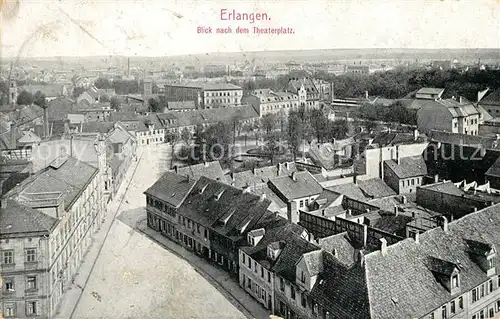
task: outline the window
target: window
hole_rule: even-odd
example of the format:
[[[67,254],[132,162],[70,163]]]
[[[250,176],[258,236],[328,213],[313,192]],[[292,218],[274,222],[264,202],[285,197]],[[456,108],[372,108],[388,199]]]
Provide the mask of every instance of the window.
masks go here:
[[[280,290],[283,292],[285,290],[285,286],[283,278],[280,277]]]
[[[296,296],[295,290],[293,286],[290,286],[291,290],[290,288],[291,292],[291,299],[295,300]]]
[[[242,264],[245,264],[245,255],[246,254],[242,253]]]
[[[301,296],[301,306],[305,308],[307,304],[306,297],[304,293],[302,293]]]
[[[480,290],[480,298],[484,297],[485,293],[485,290],[484,285],[481,285]]]
[[[484,310],[481,310],[479,316],[480,319],[485,319],[485,315]]]
[[[38,314],[37,310],[37,301],[28,301],[26,304],[26,314],[29,316],[37,315]]]
[[[268,283],[271,283],[271,274],[268,270],[267,275],[267,279]]]
[[[442,319],[447,319],[447,309],[446,305],[442,307]]]
[[[302,270],[301,272],[301,282],[304,283],[305,283],[305,274]]]
[[[490,259],[488,261],[488,268],[489,266],[488,270],[489,269],[493,268],[493,261],[494,260]]]
[[[3,251],[3,255],[2,258],[3,264],[14,264],[14,251],[12,250],[6,250],[8,251]]]
[[[251,270],[251,260],[249,256],[248,259],[248,266]]]
[[[258,262],[254,261],[254,272],[257,273],[257,263]]]
[[[489,289],[488,293],[491,293],[493,290],[493,280],[490,279],[489,282]]]
[[[26,249],[26,262],[36,262],[36,249],[34,248],[28,248],[30,249]]]
[[[500,300],[497,300],[496,305],[497,312],[500,312]]]
[[[455,301],[452,301],[450,305],[450,312],[451,314],[455,314],[456,311],[455,306]]]
[[[494,318],[494,310],[495,309],[491,308],[489,310],[489,316],[487,317],[491,318]]]
[[[304,206],[304,201],[302,200],[300,200],[299,205],[300,209],[301,208]]]
[[[6,303],[3,310],[3,316],[6,317],[14,317],[15,315],[15,303]]]
[[[11,292],[15,291],[14,280],[15,279],[9,278],[5,278],[4,281],[4,287],[6,292]]]
[[[452,275],[452,288],[457,288],[458,286],[458,275],[454,275],[453,277]]]
[[[264,278],[264,269],[262,265],[261,268],[261,277]]]
[[[27,289],[37,289],[37,281],[35,276],[28,276],[27,279]]]
[[[478,299],[477,288],[474,288],[472,291],[472,303],[476,302]]]

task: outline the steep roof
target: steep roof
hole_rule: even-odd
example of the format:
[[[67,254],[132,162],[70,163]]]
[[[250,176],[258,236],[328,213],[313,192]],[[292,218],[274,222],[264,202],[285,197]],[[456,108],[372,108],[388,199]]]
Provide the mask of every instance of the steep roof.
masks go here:
[[[427,175],[427,169],[426,164],[422,156],[415,156],[413,157],[406,157],[400,158],[400,163],[394,160],[388,160],[384,161],[388,168],[394,172],[399,179],[402,179],[411,177],[422,176]]]
[[[0,208],[0,238],[21,236],[24,234],[29,233],[39,235],[47,235],[52,231],[58,222],[59,220],[39,211],[11,200],[1,199],[6,201],[6,208]]]
[[[350,183],[345,183],[347,184],[343,184],[327,187],[326,186],[327,189],[339,194],[344,195],[350,198],[357,200],[361,200],[363,201],[368,199],[362,191],[358,184]]]
[[[500,103],[500,88],[495,90],[490,93],[480,101],[480,104],[491,105],[499,105]]]
[[[175,207],[179,206],[188,194],[191,189],[195,185],[196,181],[193,180],[181,175],[170,172],[165,172],[153,185],[147,189],[144,193],[150,195],[159,199]]]
[[[192,165],[181,167],[176,167],[176,173],[185,176],[189,176],[194,179],[198,179],[202,176],[212,179],[221,181],[225,181],[225,176],[219,162],[217,161],[211,161],[213,162],[199,163],[201,164]]]
[[[250,193],[247,193],[223,183],[201,176],[189,193],[178,209],[179,214],[205,226],[210,228],[220,234],[233,239],[237,240],[247,231],[254,229],[256,224],[264,217],[270,213],[266,210],[270,206],[270,201]]]
[[[362,180],[356,181],[361,190],[371,198],[378,198],[390,196],[397,194],[381,179],[379,178],[371,178],[373,179]]]
[[[378,251],[365,255],[365,267],[372,318],[380,319],[419,318],[456,298],[436,278],[434,272],[438,271],[450,274],[451,265],[458,265],[460,277],[460,292],[468,291],[490,279],[471,255],[469,244],[471,240],[476,241],[489,245],[498,245],[500,241],[500,233],[498,229],[500,222],[500,205],[494,205],[474,213],[467,215],[448,224],[448,233],[441,228],[436,228],[421,234],[418,243],[411,239],[406,239],[388,247],[385,256]],[[500,267],[500,261],[495,258],[494,267]]]
[[[295,172],[288,176],[282,176],[270,179],[269,183],[273,185],[283,196],[289,200],[304,197],[321,194],[323,190],[322,187],[308,171],[301,172]],[[294,181],[293,176],[296,176]]]

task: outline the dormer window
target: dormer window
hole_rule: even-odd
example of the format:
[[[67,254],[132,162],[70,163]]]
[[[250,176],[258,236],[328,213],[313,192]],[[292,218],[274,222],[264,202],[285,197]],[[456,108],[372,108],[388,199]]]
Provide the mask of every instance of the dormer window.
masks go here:
[[[302,270],[301,273],[300,279],[302,283],[305,283],[305,278],[306,280],[305,274]]]
[[[452,277],[452,289],[454,288],[458,288],[459,286],[459,281],[458,274],[454,275]]]
[[[486,272],[487,276],[492,276],[496,274],[495,262],[496,256],[496,249],[494,245],[483,242],[472,240],[466,240],[467,245],[469,249],[468,250],[472,260],[474,260],[479,267],[485,272]]]

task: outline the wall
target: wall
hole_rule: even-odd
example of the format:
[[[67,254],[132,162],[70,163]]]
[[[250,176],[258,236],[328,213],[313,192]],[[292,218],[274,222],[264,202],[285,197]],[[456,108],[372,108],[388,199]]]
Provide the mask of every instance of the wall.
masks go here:
[[[459,218],[474,211],[474,208],[481,209],[487,207],[490,203],[457,195],[436,191],[428,188],[424,186],[425,187],[418,187],[416,193],[416,203],[421,206],[428,209],[433,210],[448,217],[452,215],[454,219]]]
[[[430,105],[424,106],[417,112],[417,124],[419,131],[425,134],[429,133],[432,130],[437,130],[442,131],[453,132],[452,120],[453,118],[448,108],[444,107],[436,107],[435,103],[431,103]]]
[[[262,277],[262,265],[256,262],[241,250],[239,250],[239,280],[240,286],[253,296],[257,301],[264,305],[264,307],[274,312],[274,273],[270,272],[264,268],[264,277]],[[265,291],[265,299],[262,298],[262,293],[259,295],[254,286],[248,288],[248,279],[242,279],[245,277],[251,279],[252,282],[256,284]],[[245,262],[243,262],[243,256],[245,256]],[[257,265],[257,271],[255,271],[255,265]],[[248,262],[250,259],[250,267]]]
[[[395,173],[391,170],[387,164],[388,163],[383,163],[384,167],[383,172],[383,179],[386,184],[390,187],[398,194],[400,194],[400,188],[401,184],[399,179]]]

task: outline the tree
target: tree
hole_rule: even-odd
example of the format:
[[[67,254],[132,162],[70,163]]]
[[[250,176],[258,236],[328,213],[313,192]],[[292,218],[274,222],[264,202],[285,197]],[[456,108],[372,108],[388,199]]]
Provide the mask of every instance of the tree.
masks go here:
[[[121,104],[118,98],[116,97],[112,97],[110,100],[110,107],[116,110],[119,110],[121,105]]]
[[[113,88],[113,85],[108,79],[99,77],[94,82],[94,86],[99,89],[109,89]]]
[[[267,133],[265,138],[266,144],[264,145],[264,149],[270,159],[271,163],[271,165],[274,165],[274,160],[281,150],[280,148],[281,144],[280,140],[280,136],[281,135],[276,132],[272,132],[268,134]]]
[[[151,112],[155,112],[155,113],[160,111],[160,104],[158,100],[154,98],[150,98],[148,101],[148,104]]]
[[[310,125],[318,142],[318,143],[322,143],[325,137],[326,137],[328,120],[322,111],[318,109],[312,109],[309,113],[308,120],[309,118]]]
[[[34,102],[34,98],[32,94],[29,92],[25,90],[24,90],[20,92],[17,98],[17,104],[20,105],[30,105]]]
[[[292,154],[294,159],[296,158],[303,138],[303,121],[298,112],[290,112],[289,114],[287,126],[287,136],[286,134],[288,146]]]
[[[266,134],[270,134],[275,128],[277,123],[276,119],[276,115],[272,113],[267,113],[260,119],[261,127],[265,133]]]
[[[170,165],[170,169],[173,169],[173,165],[175,156],[174,157],[175,152],[175,148],[176,144],[180,141],[180,135],[177,131],[173,131],[173,132],[168,131],[166,134],[165,139],[166,142],[170,143],[171,147],[171,154]]]
[[[34,94],[33,99],[33,103],[43,108],[47,107],[46,106],[46,98],[44,94],[40,91],[38,91]]]
[[[348,131],[348,128],[347,121],[341,120],[336,120],[329,125],[330,128],[328,132],[328,138],[331,139],[345,139]]]
[[[73,98],[75,98],[75,99],[79,97],[83,92],[85,92],[86,89],[83,87],[75,87],[73,90]]]
[[[110,99],[108,95],[104,94],[99,97],[99,102],[104,103],[110,102]]]
[[[190,145],[191,137],[192,139],[191,133],[186,127],[182,130],[181,135],[181,139],[186,145]]]

